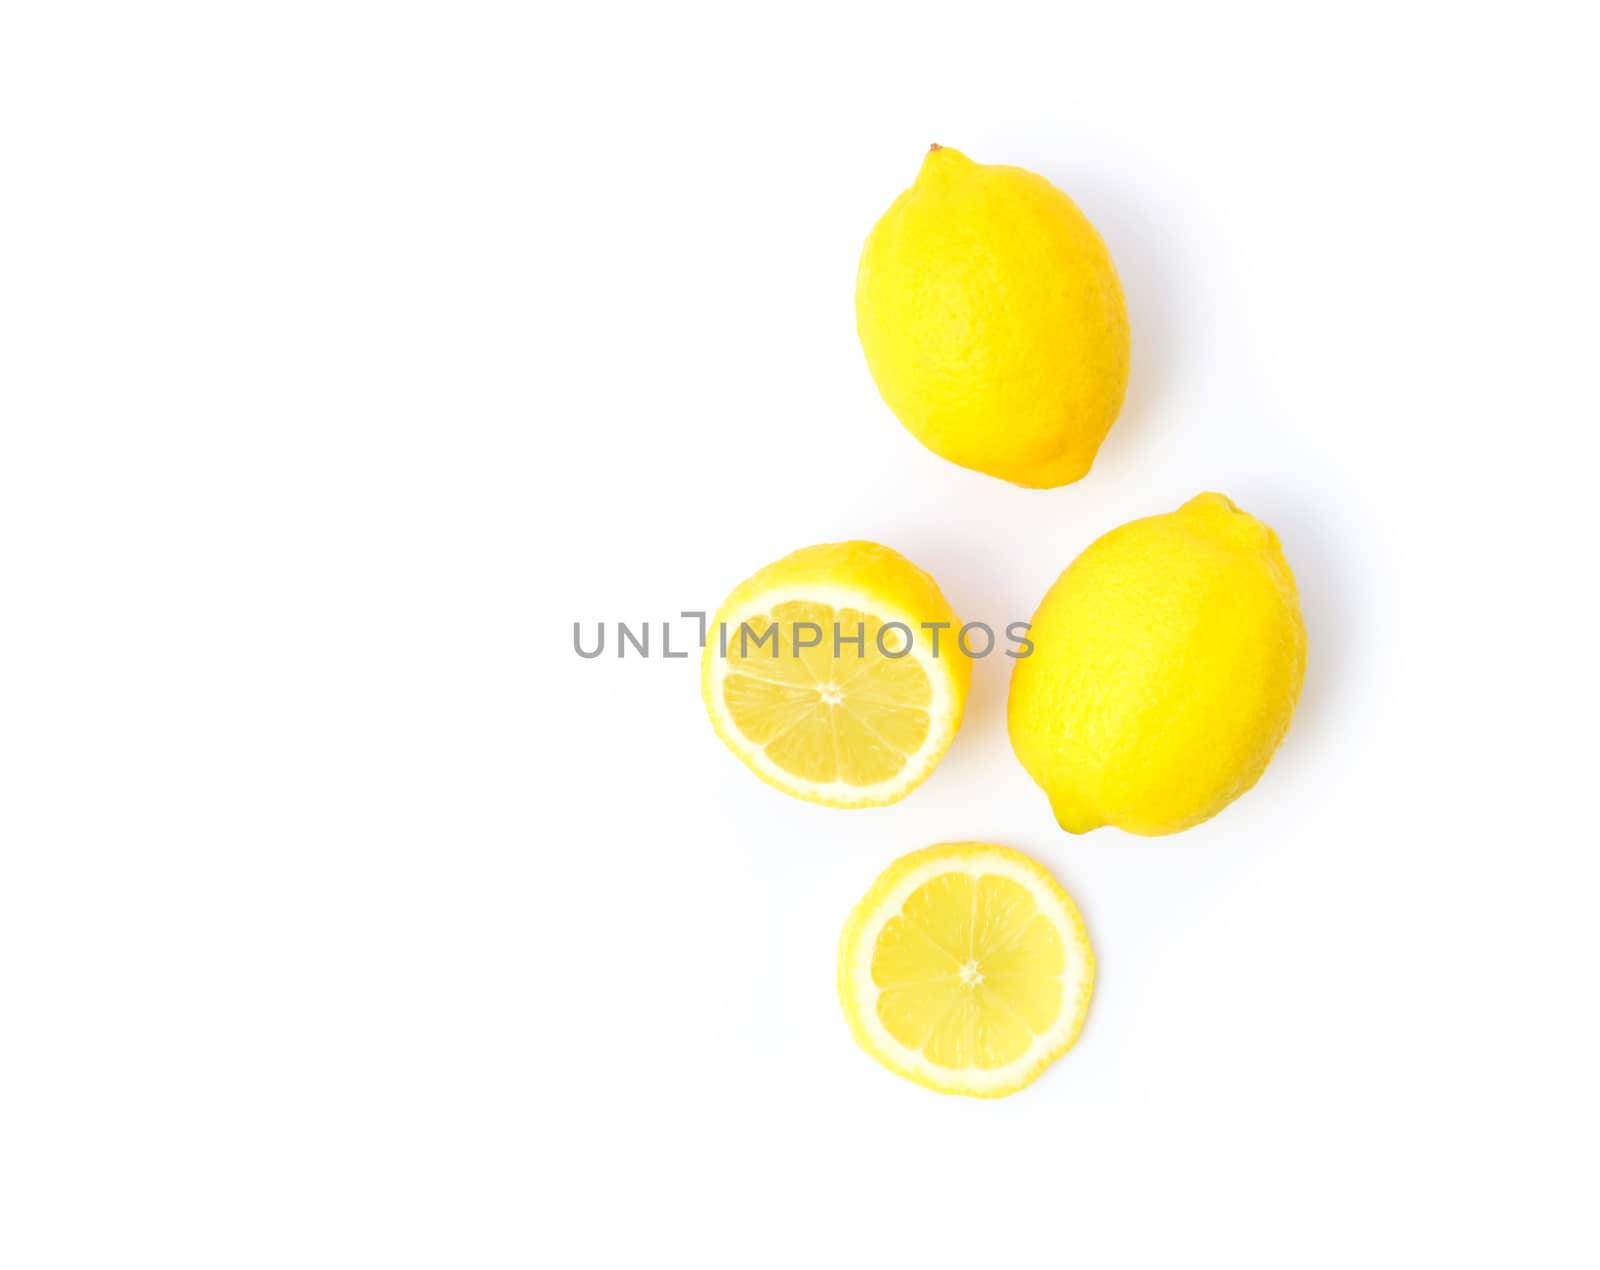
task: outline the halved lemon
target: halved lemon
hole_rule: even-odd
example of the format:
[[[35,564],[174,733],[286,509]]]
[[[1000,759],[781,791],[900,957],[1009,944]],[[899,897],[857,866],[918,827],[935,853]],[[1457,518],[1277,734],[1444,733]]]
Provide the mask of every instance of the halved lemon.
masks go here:
[[[1022,1089],[1074,1044],[1081,1030],[1093,989],[1094,959],[1083,922],[1073,901],[1040,864],[1012,848],[982,843],[952,843],[925,848],[898,859],[879,878],[849,916],[839,947],[838,992],[850,1027],[859,1045],[891,1070],[937,1092],[996,1098]]]
[[[804,548],[764,568],[734,589],[708,628],[702,670],[703,697],[714,728],[725,744],[763,780],[792,796],[836,807],[878,806],[898,801],[924,780],[947,749],[959,724],[972,671],[957,641],[961,624],[931,577],[893,549],[872,542],[852,541]]]

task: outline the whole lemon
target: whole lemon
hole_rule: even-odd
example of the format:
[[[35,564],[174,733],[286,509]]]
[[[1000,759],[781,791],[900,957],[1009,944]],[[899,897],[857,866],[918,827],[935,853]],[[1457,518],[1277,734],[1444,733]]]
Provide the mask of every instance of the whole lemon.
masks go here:
[[[1179,832],[1213,816],[1257,782],[1290,724],[1304,675],[1306,643],[1296,584],[1274,531],[1217,493],[1204,493],[1172,513],[1136,520],[1097,539],[1064,571],[1043,598],[1028,634],[1034,649],[1014,667],[1009,698],[1009,733],[1017,757],[1048,796],[1061,827],[1077,834],[1108,824],[1142,836]]]
[[[884,400],[909,431],[934,452],[958,464],[1028,487],[1045,488],[1072,483],[1087,473],[1123,402],[1129,374],[1129,329],[1121,287],[1104,241],[1072,201],[1044,178],[1018,167],[977,164],[956,150],[934,145],[913,185],[899,196],[872,231],[861,255],[856,292],[857,327],[868,365]]]

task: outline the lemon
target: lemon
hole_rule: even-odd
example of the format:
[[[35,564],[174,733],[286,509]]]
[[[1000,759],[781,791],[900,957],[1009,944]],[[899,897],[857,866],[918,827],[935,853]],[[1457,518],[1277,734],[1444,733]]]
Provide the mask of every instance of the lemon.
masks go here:
[[[1124,524],[1093,543],[1062,573],[1037,608],[1029,634],[1034,650],[1014,666],[1009,699],[1009,732],[1016,755],[1049,797],[1059,825],[1075,834],[1109,824],[1142,836],[1168,834],[1192,827],[1215,815],[1256,783],[1289,727],[1304,676],[1306,641],[1295,581],[1274,531],[1218,493],[1204,493],[1174,512]]]
[[[931,577],[897,552],[874,542],[851,541],[803,548],[757,572],[730,593],[708,630],[702,669],[702,694],[713,725],[723,742],[761,778],[788,795],[836,807],[876,806],[898,801],[924,780],[947,749],[959,725],[972,671],[956,640],[961,623]]]
[[[850,914],[839,945],[838,992],[853,1035],[862,1048],[892,1070],[935,1091],[983,1097],[1003,1096],[1026,1086],[1078,1039],[1093,989],[1094,961],[1084,924],[1071,898],[1037,862],[1008,847],[968,842],[933,846],[901,857],[884,872]]]
[[[1086,473],[1122,405],[1129,375],[1129,331],[1122,290],[1108,251],[1096,230],[1068,197],[1043,178],[1022,168],[977,164],[955,149],[933,146],[912,186],[899,196],[869,235],[860,260],[856,292],[857,327],[870,370],[886,403],[909,431],[931,450],[952,462],[1028,487],[1054,487],[1076,481]]]

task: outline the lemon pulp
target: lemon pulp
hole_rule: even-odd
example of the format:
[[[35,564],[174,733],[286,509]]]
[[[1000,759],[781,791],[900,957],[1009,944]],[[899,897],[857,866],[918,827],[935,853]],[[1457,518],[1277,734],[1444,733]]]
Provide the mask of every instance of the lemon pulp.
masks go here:
[[[728,670],[721,687],[727,714],[739,731],[778,768],[810,784],[839,782],[860,788],[892,780],[928,739],[932,690],[926,671],[910,657],[891,657],[878,650],[882,621],[858,610],[802,601],[776,604],[771,612],[745,619],[747,630],[729,632]],[[813,627],[822,630],[821,644],[805,647],[813,634]],[[895,633],[885,636],[890,649]]]
[[[941,1067],[998,1069],[1016,1061],[1060,1014],[1065,956],[1060,935],[1020,884],[1002,876],[948,873],[919,886],[878,936],[871,960],[872,980],[879,990],[876,1007],[879,1019],[894,1038]]]

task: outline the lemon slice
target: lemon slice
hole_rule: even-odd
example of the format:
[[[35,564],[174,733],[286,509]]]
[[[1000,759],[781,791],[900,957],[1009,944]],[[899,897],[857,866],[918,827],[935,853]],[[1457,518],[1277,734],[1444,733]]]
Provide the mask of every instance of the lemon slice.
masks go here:
[[[1094,959],[1083,923],[1073,900],[1038,863],[1010,848],[980,842],[937,845],[906,855],[890,866],[857,905],[844,927],[839,949],[838,991],[850,1028],[860,1046],[890,1069],[937,1092],[998,1098],[1023,1088],[1074,1044],[1082,1027],[1093,989]]]
[[[805,548],[767,566],[733,590],[707,631],[702,678],[703,697],[714,728],[727,746],[764,781],[793,796],[835,807],[881,806],[902,798],[925,779],[948,747],[959,724],[972,669],[956,638],[961,624],[931,578],[899,553],[876,543],[856,541]]]

